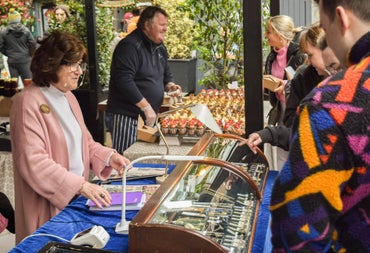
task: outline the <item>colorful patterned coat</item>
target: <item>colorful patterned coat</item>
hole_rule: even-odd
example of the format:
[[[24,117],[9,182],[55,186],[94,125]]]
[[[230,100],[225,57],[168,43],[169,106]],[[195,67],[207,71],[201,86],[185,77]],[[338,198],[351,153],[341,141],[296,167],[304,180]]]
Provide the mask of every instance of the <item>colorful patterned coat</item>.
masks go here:
[[[291,149],[289,157],[274,185],[270,208],[272,215],[272,241],[275,252],[369,252],[370,246],[370,73],[370,33],[361,38],[351,50],[349,57],[352,63],[347,70],[325,80],[304,99],[299,110],[299,119],[294,123]]]

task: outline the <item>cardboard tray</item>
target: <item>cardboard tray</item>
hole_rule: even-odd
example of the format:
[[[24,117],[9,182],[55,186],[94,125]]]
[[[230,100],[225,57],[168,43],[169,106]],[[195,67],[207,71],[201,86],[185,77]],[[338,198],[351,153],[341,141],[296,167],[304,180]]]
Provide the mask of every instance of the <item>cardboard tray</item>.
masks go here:
[[[138,131],[137,136],[138,140],[145,141],[145,142],[154,143],[157,141],[158,135],[156,135],[158,129],[144,125],[144,122],[142,118],[140,117],[139,116],[138,123]]]
[[[271,75],[264,75],[263,78],[263,84],[264,88],[269,89],[267,90],[274,91],[277,87],[278,89],[280,82],[279,84],[279,80],[275,77]]]
[[[12,98],[8,97],[0,96],[0,117],[9,117],[12,104],[13,104],[13,96]]]

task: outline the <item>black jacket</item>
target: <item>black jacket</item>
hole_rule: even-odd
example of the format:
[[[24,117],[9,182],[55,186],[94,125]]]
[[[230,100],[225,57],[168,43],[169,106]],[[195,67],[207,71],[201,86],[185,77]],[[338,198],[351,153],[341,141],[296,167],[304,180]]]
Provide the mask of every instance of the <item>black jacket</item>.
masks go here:
[[[168,52],[163,44],[157,45],[150,41],[141,30],[137,29],[119,42],[114,51],[111,67],[109,88],[109,92],[106,111],[110,113],[122,114],[130,117],[137,118],[139,114],[145,119],[144,115],[136,105],[144,96],[155,111],[158,112],[163,101],[164,89],[165,85],[173,79],[168,63]]]
[[[298,44],[291,42],[289,45],[287,53],[287,66],[290,66],[295,70],[301,65],[305,62],[306,56],[305,54],[300,51],[299,46]],[[265,66],[265,74],[271,74],[272,64],[276,58],[277,54],[273,49],[269,54],[266,59]],[[277,97],[276,99],[275,93],[270,91],[269,94],[270,102],[273,107],[275,106],[277,102]],[[284,80],[287,80],[286,74],[284,74]]]
[[[36,47],[36,42],[31,32],[27,27],[20,23],[16,23],[9,25],[0,32],[0,52],[8,57],[8,63],[27,63],[31,61],[31,56]]]
[[[287,99],[286,107],[283,122],[286,127],[291,127],[296,114],[296,110],[301,101],[316,85],[322,81],[324,77],[319,75],[316,70],[312,65],[305,66],[301,71],[297,71],[296,74],[290,83],[290,89],[289,95]]]
[[[324,76],[319,76],[316,70],[311,64],[297,72],[291,82],[290,93],[287,102],[284,118],[284,125],[278,126],[269,126],[257,132],[260,136],[264,144],[265,143],[269,143],[274,146],[277,146],[285,150],[289,151],[289,145],[291,129],[293,122],[296,117],[296,112],[297,108],[304,97],[311,92],[312,89],[324,79]]]

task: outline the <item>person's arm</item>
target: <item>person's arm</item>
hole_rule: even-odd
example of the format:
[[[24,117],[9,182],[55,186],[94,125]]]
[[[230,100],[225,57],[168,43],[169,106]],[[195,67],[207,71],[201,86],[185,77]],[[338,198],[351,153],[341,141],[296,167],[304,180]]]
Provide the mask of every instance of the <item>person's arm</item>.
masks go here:
[[[181,90],[182,90],[181,86],[178,85],[173,82],[168,82],[165,86],[164,90],[167,92],[177,91],[178,92],[174,93],[174,96],[179,96],[177,95],[181,94]]]
[[[297,75],[290,83],[290,93],[288,97],[284,114],[283,122],[285,126],[291,127],[293,123],[293,121],[296,115],[297,108],[299,104],[301,99],[302,99],[299,94],[301,88],[300,83],[302,82],[301,75]]]
[[[172,82],[173,84],[174,80],[173,75],[170,69],[170,67],[168,61],[169,56],[168,53],[167,49],[164,44],[160,49],[161,53],[162,53],[164,58],[165,58],[164,75],[164,79],[163,77],[164,83],[164,85],[168,85],[167,84]]]
[[[136,104],[140,102],[144,97],[137,86],[135,82],[135,77],[140,65],[138,53],[138,49],[133,44],[126,41],[121,41],[116,47],[113,56],[111,68],[111,83],[113,81],[119,92],[120,96],[126,101],[132,104]]]
[[[301,107],[299,118],[293,129],[293,140],[288,159],[274,184],[270,205],[272,220],[271,226],[272,232],[272,242],[275,252],[324,252],[331,247],[334,231],[334,223],[343,208],[342,195],[346,184],[354,172],[353,164],[348,164],[352,153],[348,151],[345,138],[336,123],[328,112],[314,105]],[[347,157],[346,162],[333,153],[340,152],[340,157]],[[328,136],[329,132],[335,139],[335,144]],[[332,151],[327,147],[332,146]]]
[[[67,93],[66,95],[69,100],[70,106],[73,111],[75,116],[81,127],[82,134],[83,154],[85,169],[85,176],[87,173],[85,168],[91,169],[99,178],[104,180],[109,177],[113,169],[117,170],[118,174],[121,175],[126,166],[131,161],[119,154],[114,150],[108,147],[106,147],[97,142],[93,139],[84,122],[82,112],[76,99],[71,93]],[[93,201],[99,207],[110,205],[111,199],[108,192],[97,185],[84,181],[81,185],[78,193]]]
[[[165,63],[164,82],[164,89],[166,92],[177,91],[177,92],[173,94],[173,96],[177,96],[180,94],[181,94],[182,89],[181,86],[175,83],[174,82],[173,74],[172,73],[169,66],[168,59],[168,54],[167,50],[165,46],[163,46],[163,54],[164,54],[166,59]]]
[[[293,121],[296,116],[296,112],[299,105],[302,99],[318,84],[323,80],[323,77],[318,74],[315,68],[311,65],[308,65],[304,67],[303,66],[298,69],[296,75],[292,80],[290,90],[290,94],[288,98],[284,116],[283,122],[286,126],[291,127],[293,123]]]
[[[283,125],[278,125],[280,126],[268,126],[264,129],[261,131],[256,132],[259,133],[264,143],[270,143],[271,145],[280,147],[287,151],[289,150],[289,146],[290,134],[291,129]]]
[[[33,36],[31,32],[28,29],[27,38],[27,43],[29,50],[30,57],[31,55],[32,57],[36,49],[36,41]]]
[[[153,126],[155,123],[156,118],[157,116],[154,110],[148,101],[143,97],[137,104],[136,102],[136,106],[140,108],[140,110],[144,112],[145,116],[145,124],[149,126]]]
[[[243,141],[240,142],[239,145],[248,145],[252,152],[256,154],[257,152],[257,147],[261,144],[266,143],[270,143],[271,145],[280,147],[284,149],[285,150],[289,150],[290,128],[288,128],[284,126],[268,126],[261,130],[256,132],[249,135],[247,140]]]

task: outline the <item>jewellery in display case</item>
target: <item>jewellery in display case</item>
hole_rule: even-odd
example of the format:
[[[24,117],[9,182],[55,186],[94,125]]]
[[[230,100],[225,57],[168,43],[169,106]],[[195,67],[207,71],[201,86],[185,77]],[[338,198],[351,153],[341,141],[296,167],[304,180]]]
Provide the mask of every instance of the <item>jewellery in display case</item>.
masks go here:
[[[261,201],[269,168],[267,160],[259,149],[257,154],[248,153],[238,145],[239,140],[245,140],[240,137],[234,138],[230,135],[216,134],[206,134],[189,153],[189,155],[204,156],[204,160],[191,161],[178,164],[161,186],[151,198],[151,203],[146,204],[133,219],[129,226],[129,233],[130,249],[138,253],[156,250],[160,252],[199,252],[200,248],[204,252],[230,252],[249,253],[252,249]],[[163,244],[157,241],[166,241]]]

